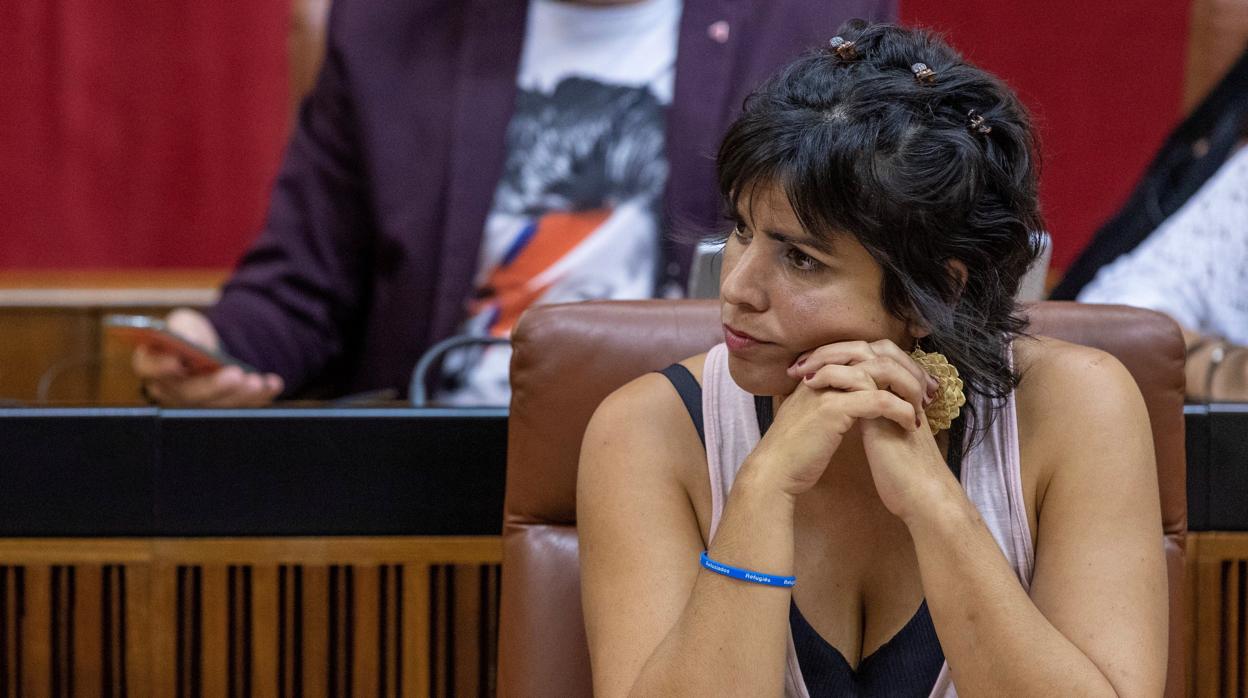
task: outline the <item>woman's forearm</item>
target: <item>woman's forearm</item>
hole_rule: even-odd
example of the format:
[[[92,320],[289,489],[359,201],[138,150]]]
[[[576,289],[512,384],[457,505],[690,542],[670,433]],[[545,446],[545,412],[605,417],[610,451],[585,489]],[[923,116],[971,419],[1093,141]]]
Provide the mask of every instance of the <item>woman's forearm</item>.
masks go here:
[[[960,696],[1116,695],[1114,688],[1097,666],[1050,623],[1028,596],[973,505],[962,496],[961,501],[945,502],[907,522],[918,558],[923,587],[936,630]]]
[[[644,666],[631,694],[640,696],[701,695],[778,695],[782,694],[791,590],[734,580],[702,568],[681,617]],[[730,565],[783,576],[794,574],[793,498],[759,478],[747,460],[728,496],[720,523],[707,552],[711,558]]]

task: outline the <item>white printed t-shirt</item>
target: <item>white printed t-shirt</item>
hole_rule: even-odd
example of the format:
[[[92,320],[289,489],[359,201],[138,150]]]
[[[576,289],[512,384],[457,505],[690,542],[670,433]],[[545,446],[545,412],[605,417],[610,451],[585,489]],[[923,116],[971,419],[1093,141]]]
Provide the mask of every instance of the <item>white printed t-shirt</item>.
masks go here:
[[[486,224],[474,287],[462,333],[507,338],[522,311],[534,304],[596,299],[642,299],[654,296],[660,245],[660,208],[668,171],[665,149],[666,108],[672,100],[681,0],[643,0],[635,4],[601,7],[548,0],[534,0],[530,6],[519,72],[516,108],[507,132],[507,159]],[[510,349],[504,346],[461,350],[448,357],[443,370],[449,382],[437,400],[452,404],[506,404],[509,398],[508,369]]]

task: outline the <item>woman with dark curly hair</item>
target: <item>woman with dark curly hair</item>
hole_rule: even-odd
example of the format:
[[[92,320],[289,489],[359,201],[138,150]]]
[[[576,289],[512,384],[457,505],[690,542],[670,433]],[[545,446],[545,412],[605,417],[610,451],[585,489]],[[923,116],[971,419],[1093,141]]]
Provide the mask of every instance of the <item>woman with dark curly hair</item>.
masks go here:
[[[1031,233],[1040,228],[1032,131],[1025,110],[1008,88],[926,31],[848,23],[828,47],[797,60],[756,91],[722,143],[717,162],[720,186],[735,224],[725,242],[720,296],[725,341],[711,351],[632,382],[603,401],[585,433],[578,484],[578,522],[586,625],[597,695],[915,695],[1159,695],[1165,678],[1167,606],[1158,494],[1148,419],[1138,389],[1122,365],[1103,352],[1027,334],[1012,297],[1036,251]]]

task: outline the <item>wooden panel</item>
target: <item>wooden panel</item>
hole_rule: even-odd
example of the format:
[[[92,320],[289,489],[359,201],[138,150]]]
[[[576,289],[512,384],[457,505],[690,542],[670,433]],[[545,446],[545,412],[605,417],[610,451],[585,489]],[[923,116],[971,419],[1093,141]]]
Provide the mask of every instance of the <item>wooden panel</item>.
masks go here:
[[[84,309],[51,309],[45,311],[21,308],[0,308],[0,400],[15,400],[27,403],[36,401],[41,395],[54,401],[95,401],[98,378],[98,361],[96,354],[98,339],[98,324],[91,313]]]
[[[395,538],[147,540],[123,539],[0,539],[0,697],[85,695],[236,696],[358,695],[363,696],[494,695],[499,540],[495,538]]]
[[[1248,642],[1245,637],[1248,632],[1248,533],[1215,533],[1196,533],[1189,536],[1189,607],[1195,611],[1191,614],[1189,668],[1189,696],[1243,697],[1248,695]]]
[[[227,274],[224,270],[142,270],[0,271],[0,398],[29,402],[57,402],[111,404],[138,404],[138,384],[129,368],[130,348],[114,341],[101,331],[100,320],[106,313],[119,312],[162,316],[178,306],[203,307],[215,301],[218,287]]]

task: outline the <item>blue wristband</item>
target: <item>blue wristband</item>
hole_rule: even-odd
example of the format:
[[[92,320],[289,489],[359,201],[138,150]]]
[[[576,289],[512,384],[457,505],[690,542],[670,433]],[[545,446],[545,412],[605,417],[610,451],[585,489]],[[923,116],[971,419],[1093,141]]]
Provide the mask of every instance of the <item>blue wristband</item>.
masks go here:
[[[796,583],[796,577],[771,575],[745,569],[733,567],[714,560],[708,557],[707,552],[703,551],[700,557],[701,566],[711,571],[730,578],[762,585],[778,587],[793,587]]]

